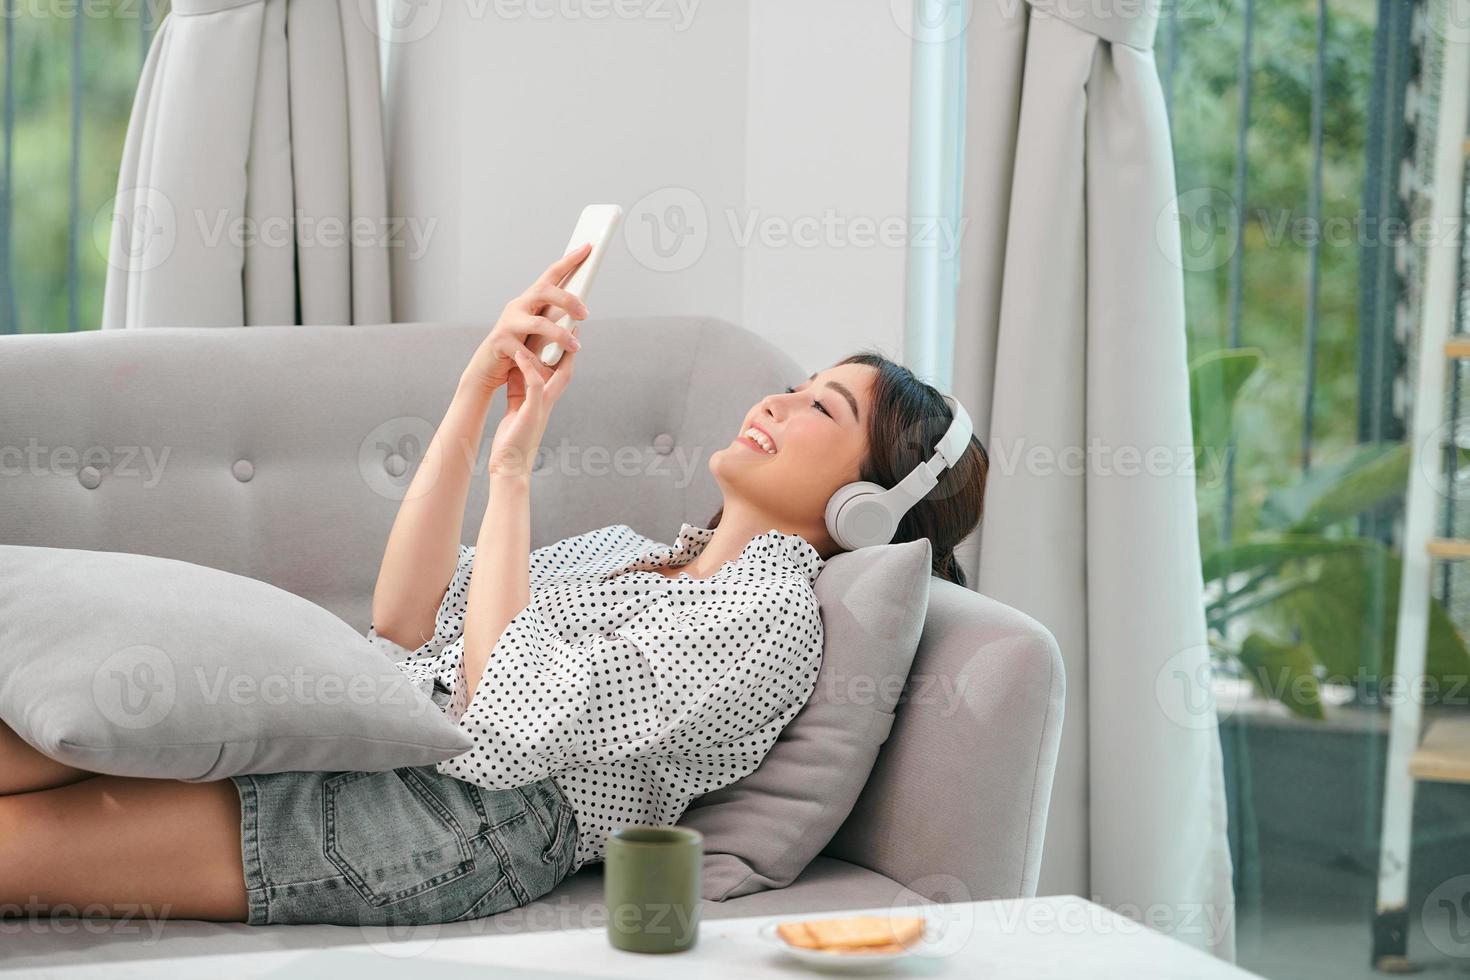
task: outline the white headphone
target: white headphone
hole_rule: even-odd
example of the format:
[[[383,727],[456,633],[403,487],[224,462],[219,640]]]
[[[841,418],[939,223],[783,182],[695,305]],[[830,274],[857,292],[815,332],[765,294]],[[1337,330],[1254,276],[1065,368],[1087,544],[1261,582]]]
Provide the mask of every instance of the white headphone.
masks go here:
[[[887,489],[868,481],[852,482],[838,489],[829,500],[825,513],[826,526],[833,539],[845,550],[890,543],[904,514],[936,486],[940,475],[945,469],[956,465],[966,448],[973,432],[972,422],[962,405],[950,395],[942,395],[952,409],[953,421],[939,441],[933,457],[917,466],[894,487]]]

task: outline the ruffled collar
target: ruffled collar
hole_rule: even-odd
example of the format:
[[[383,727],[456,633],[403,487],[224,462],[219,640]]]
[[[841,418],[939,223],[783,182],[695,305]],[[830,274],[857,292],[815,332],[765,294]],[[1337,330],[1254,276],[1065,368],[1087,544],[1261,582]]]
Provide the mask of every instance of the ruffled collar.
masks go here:
[[[809,583],[814,583],[825,562],[815,548],[800,535],[782,532],[774,528],[752,538],[744,547],[736,559],[728,560],[712,575],[705,579],[697,579],[685,572],[679,575],[697,581],[713,580],[724,574],[730,566],[758,557],[776,558],[800,569],[807,577]],[[659,544],[642,552],[609,573],[615,575],[625,571],[649,571],[664,567],[680,567],[688,564],[700,555],[714,535],[714,529],[683,522],[673,545]]]

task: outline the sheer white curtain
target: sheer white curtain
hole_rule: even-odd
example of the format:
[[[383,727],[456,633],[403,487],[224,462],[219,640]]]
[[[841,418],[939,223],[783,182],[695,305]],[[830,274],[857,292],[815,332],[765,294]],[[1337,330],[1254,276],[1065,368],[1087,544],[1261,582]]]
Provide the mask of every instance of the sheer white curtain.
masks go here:
[[[1032,615],[1053,630],[1069,669],[1066,716],[1039,891],[1074,892],[1131,913],[1188,942],[1234,957],[1233,902],[1221,757],[1214,708],[1208,697],[1208,662],[1196,524],[1182,283],[1177,227],[1168,216],[1175,190],[1168,124],[1152,48],[1157,4],[1129,0],[975,1],[968,11],[963,254],[953,356],[955,392],[970,409],[990,452],[992,465],[983,530],[967,564],[977,588]]]
[[[374,6],[357,0],[174,0],[148,54],[127,133],[113,214],[103,327],[375,323],[390,320],[388,251],[395,230],[387,218],[385,160]]]

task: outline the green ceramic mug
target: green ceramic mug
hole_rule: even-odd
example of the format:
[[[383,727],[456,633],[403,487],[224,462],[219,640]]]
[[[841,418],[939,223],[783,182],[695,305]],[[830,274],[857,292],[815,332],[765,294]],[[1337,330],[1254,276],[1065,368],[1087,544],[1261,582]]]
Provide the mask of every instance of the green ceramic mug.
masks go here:
[[[616,830],[607,837],[604,873],[604,895],[608,916],[608,939],[615,948],[634,952],[657,953],[680,952],[693,947],[697,939],[702,886],[703,836],[696,830],[670,826],[629,826]]]

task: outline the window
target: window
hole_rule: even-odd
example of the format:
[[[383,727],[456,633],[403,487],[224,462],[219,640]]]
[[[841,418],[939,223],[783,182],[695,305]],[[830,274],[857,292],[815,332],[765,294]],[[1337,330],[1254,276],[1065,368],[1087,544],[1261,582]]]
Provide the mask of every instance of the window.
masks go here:
[[[1370,976],[1388,712],[1384,686],[1395,644],[1403,493],[1409,477],[1406,350],[1417,317],[1420,258],[1407,225],[1420,212],[1427,166],[1424,122],[1434,117],[1432,4],[1399,0],[1238,0],[1230,4],[1169,3],[1162,11],[1156,53],[1171,119],[1183,236],[1188,339],[1201,466],[1197,497],[1230,807],[1240,963],[1268,977]],[[1420,783],[1410,898],[1411,954],[1416,963],[1450,959],[1426,934],[1436,928],[1430,893],[1450,875],[1470,873],[1470,787]],[[1465,691],[1454,686],[1470,669],[1448,577],[1431,614],[1429,670],[1447,682],[1426,713],[1464,711]]]
[[[118,168],[137,81],[153,32],[166,6],[159,0],[1,0],[4,62],[0,62],[2,150],[0,154],[0,333],[41,332],[96,329],[100,322],[111,218]]]

